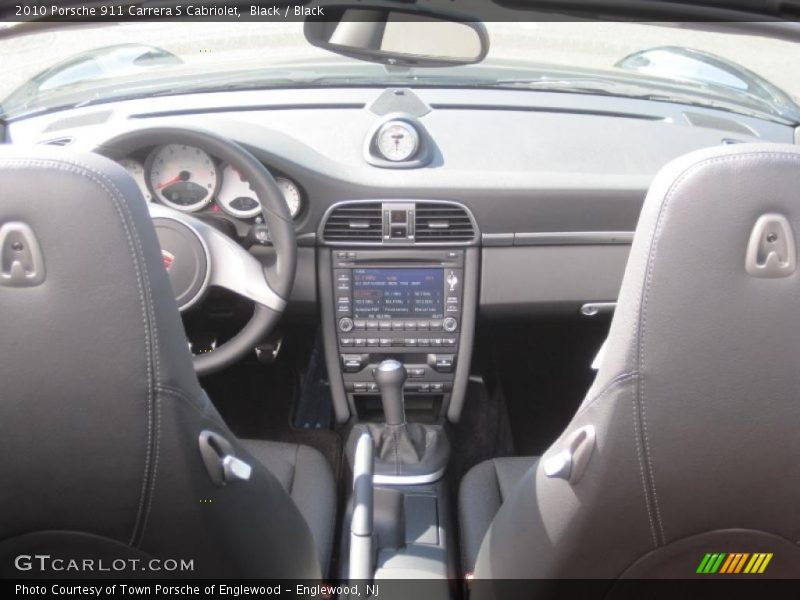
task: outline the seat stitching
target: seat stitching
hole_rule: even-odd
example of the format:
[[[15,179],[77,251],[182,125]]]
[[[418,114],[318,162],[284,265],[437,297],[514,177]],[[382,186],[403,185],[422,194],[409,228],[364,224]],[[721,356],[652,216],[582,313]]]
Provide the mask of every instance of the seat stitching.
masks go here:
[[[601,399],[614,389],[620,384],[625,383],[638,377],[639,373],[636,371],[628,371],[619,374],[609,381],[605,387],[600,392],[583,403],[577,412],[576,416],[581,414],[597,401]]]
[[[660,205],[649,247],[646,267],[645,280],[639,307],[636,334],[639,372],[644,373],[646,347],[645,338],[647,323],[647,310],[656,256],[668,208],[681,185],[700,168],[717,164],[740,162],[753,159],[774,158],[781,158],[796,162],[800,160],[800,156],[786,152],[758,151],[725,156],[708,158],[688,166],[671,184]],[[636,396],[641,412],[639,416],[642,426],[642,438],[654,508],[662,542],[667,543],[659,504],[646,419],[646,396],[645,379],[642,375],[637,381]]]
[[[143,285],[143,273],[147,270],[140,246],[135,246],[134,239],[138,239],[132,217],[129,212],[122,210],[126,205],[126,198],[105,174],[76,160],[62,161],[57,159],[43,158],[22,159],[4,158],[2,164],[6,166],[50,168],[86,177],[100,187],[112,200],[127,240],[135,273],[145,333],[145,344],[148,393],[147,414],[147,439],[143,479],[136,519],[129,543],[133,546],[141,526],[147,492],[147,484],[151,471],[150,466],[153,453],[153,408],[154,402],[153,357],[153,330],[155,325],[152,321],[153,315],[148,314],[148,303],[146,299],[150,292],[149,288],[145,289]],[[131,220],[130,225],[125,217]]]

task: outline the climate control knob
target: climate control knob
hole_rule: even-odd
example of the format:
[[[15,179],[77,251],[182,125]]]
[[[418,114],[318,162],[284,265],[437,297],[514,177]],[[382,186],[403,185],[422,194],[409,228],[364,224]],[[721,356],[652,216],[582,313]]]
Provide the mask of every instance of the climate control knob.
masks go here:
[[[458,325],[456,319],[451,317],[449,317],[444,319],[442,325],[444,330],[448,332],[454,332],[457,328]]]
[[[354,321],[350,318],[346,317],[339,320],[339,327],[340,331],[347,333],[353,330],[354,326]]]

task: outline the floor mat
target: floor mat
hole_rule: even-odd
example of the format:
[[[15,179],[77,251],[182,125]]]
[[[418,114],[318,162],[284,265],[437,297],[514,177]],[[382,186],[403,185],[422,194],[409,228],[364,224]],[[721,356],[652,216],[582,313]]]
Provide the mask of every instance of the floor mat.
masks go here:
[[[215,406],[235,435],[242,437],[309,445],[323,453],[331,465],[334,473],[338,477],[341,459],[341,442],[337,433],[327,428],[294,428],[293,408],[301,393],[300,374],[290,365],[279,362],[267,365],[254,362],[236,364],[220,373],[204,378],[201,382]]]
[[[449,432],[452,450],[448,471],[451,480],[456,486],[469,469],[481,462],[496,457],[513,455],[514,451],[510,425],[505,403],[500,388],[488,389],[481,378],[471,377],[468,386],[461,418],[458,423],[451,426]]]

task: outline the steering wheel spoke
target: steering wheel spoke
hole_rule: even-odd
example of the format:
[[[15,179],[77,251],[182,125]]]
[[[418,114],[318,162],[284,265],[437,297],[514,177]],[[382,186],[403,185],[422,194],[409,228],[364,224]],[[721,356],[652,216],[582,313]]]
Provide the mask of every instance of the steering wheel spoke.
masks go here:
[[[169,229],[173,238],[184,237],[176,241],[189,248],[196,239],[204,256],[195,257],[194,264],[188,266],[193,272],[188,276],[173,278],[173,285],[182,286],[176,290],[176,296],[184,300],[178,304],[181,312],[191,308],[204,296],[210,286],[222,287],[277,312],[283,312],[287,302],[271,288],[262,265],[254,256],[225,234],[202,220],[158,204],[149,204],[149,211],[156,227]],[[189,259],[189,253],[185,252],[178,256],[165,251],[163,255],[166,270],[184,268],[176,261]],[[189,280],[192,287],[190,293],[186,294],[180,280]],[[201,280],[200,285],[193,284],[195,280]]]

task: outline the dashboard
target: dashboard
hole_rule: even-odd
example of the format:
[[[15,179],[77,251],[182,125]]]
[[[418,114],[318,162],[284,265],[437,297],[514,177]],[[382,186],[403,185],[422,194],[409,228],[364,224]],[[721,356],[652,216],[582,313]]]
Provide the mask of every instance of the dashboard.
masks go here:
[[[241,144],[269,169],[281,187],[293,216],[299,250],[298,274],[289,308],[312,315],[319,303],[317,248],[376,246],[412,248],[434,246],[413,232],[414,223],[395,224],[396,239],[370,239],[369,223],[377,223],[375,215],[351,221],[342,239],[326,238],[324,230],[337,210],[360,202],[373,210],[385,201],[451,202],[463,208],[475,237],[454,238],[442,229],[440,243],[478,247],[480,263],[479,305],[481,318],[558,311],[576,314],[585,302],[612,302],[616,297],[640,208],[653,175],[670,160],[692,150],[724,143],[775,141],[794,144],[800,137],[790,126],[714,109],[639,99],[537,91],[430,88],[345,87],[339,88],[254,90],[134,99],[43,114],[9,122],[4,133],[6,142],[56,145],[91,151],[122,131],[146,127],[173,126],[203,128]],[[258,222],[256,200],[236,172],[201,148],[179,147],[163,139],[163,146],[140,149],[118,159],[134,176],[147,199],[202,216],[215,216],[233,222],[241,238]]]
[[[297,244],[297,270],[287,312],[321,320],[326,366],[333,379],[331,390],[338,421],[374,408],[378,393],[370,370],[386,357],[402,360],[411,376],[405,388],[417,404],[457,421],[463,405],[477,321],[556,313],[588,318],[614,307],[644,197],[655,173],[670,160],[690,151],[720,144],[769,141],[798,144],[800,135],[790,126],[714,109],[648,100],[581,94],[496,90],[344,88],[226,92],[130,100],[36,116],[8,124],[6,142],[56,145],[94,151],[120,133],[150,127],[200,128],[232,140],[251,152],[276,178],[293,218]],[[232,223],[240,243],[253,231],[265,233],[258,200],[241,174],[204,149],[162,139],[156,147],[130,149],[115,159],[133,175],[146,199],[177,210]],[[245,246],[265,264],[272,259],[268,234]]]

